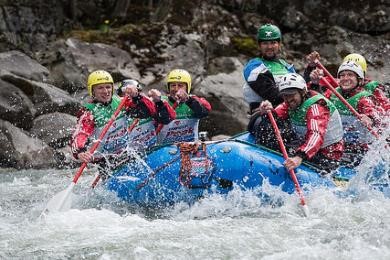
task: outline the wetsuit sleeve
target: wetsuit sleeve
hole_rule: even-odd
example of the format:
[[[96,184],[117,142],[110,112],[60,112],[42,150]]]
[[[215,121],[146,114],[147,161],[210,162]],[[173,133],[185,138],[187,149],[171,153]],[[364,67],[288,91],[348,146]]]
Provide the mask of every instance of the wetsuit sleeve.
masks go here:
[[[260,59],[251,59],[245,66],[243,70],[243,75],[245,80],[250,88],[258,95],[264,100],[269,100],[274,107],[283,102],[282,98],[279,97],[279,92],[272,74]]]
[[[383,90],[379,87],[377,87],[373,92],[373,94],[378,103],[383,109],[385,113],[389,113],[390,109],[390,102],[389,98],[387,98]]]
[[[329,109],[324,105],[320,103],[316,103],[311,106],[308,110],[306,116],[307,130],[304,143],[297,149],[296,154],[299,154],[300,156],[305,155],[303,159],[310,159],[317,154],[323,144],[326,131],[331,115]]]
[[[130,100],[129,98],[125,104],[126,110],[129,115],[133,118],[138,118],[143,119],[141,118],[155,117],[157,112],[156,111],[156,107],[154,103],[148,98],[142,95],[137,95],[139,96],[134,97]]]
[[[384,113],[382,108],[376,106],[374,102],[372,95],[371,97],[362,97],[359,101],[357,105],[357,111],[358,113],[366,115],[372,119],[375,126],[379,126],[382,120],[381,119],[381,113],[383,116],[383,112]]]
[[[258,74],[255,80],[247,82],[250,87],[254,91],[265,100],[269,100],[272,104],[274,106],[275,106],[283,102],[282,98],[280,97],[279,96],[279,92],[274,79],[271,72],[267,70],[266,72]]]
[[[283,102],[283,103],[277,106],[274,110],[274,115],[275,113],[277,117],[281,119],[287,119],[289,117],[288,112],[288,107],[287,103]]]
[[[70,141],[71,150],[74,157],[74,158],[78,159],[78,154],[87,150],[87,146],[89,142],[89,137],[93,134],[95,125],[93,115],[88,111],[84,109],[83,109],[79,111],[78,115],[78,119],[75,131],[74,132]]]
[[[155,119],[158,124],[167,124],[169,123],[176,118],[176,114],[175,110],[171,107],[167,101],[163,101],[161,100],[155,103],[157,110],[156,116]]]
[[[209,102],[206,99],[195,96],[190,96],[186,103],[192,110],[194,112],[194,116],[197,118],[203,118],[207,116],[211,110],[211,106]]]
[[[331,90],[327,89],[322,95],[328,99],[330,99],[333,93]]]

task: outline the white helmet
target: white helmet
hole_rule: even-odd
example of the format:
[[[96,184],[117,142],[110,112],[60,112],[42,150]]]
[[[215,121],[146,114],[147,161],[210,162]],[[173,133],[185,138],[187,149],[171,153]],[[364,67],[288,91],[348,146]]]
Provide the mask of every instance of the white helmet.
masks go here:
[[[292,90],[296,90],[297,89],[307,91],[307,86],[305,81],[303,77],[300,75],[296,73],[289,73],[284,76],[279,84],[279,91],[281,95],[286,94],[293,92]]]
[[[364,77],[364,73],[362,67],[356,63],[352,61],[346,61],[342,63],[338,69],[337,76],[338,78],[339,76],[339,74],[343,71],[351,71],[357,74],[358,78],[363,79]]]

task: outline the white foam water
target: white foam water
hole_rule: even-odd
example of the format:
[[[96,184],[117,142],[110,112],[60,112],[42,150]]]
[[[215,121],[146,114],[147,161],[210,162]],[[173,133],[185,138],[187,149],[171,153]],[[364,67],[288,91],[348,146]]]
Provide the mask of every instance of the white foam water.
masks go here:
[[[31,170],[17,171],[9,169],[0,169],[0,259],[218,259],[384,259],[390,259],[390,193],[381,192],[368,188],[367,182],[389,183],[390,154],[387,149],[385,140],[379,140],[371,146],[370,151],[357,168],[359,174],[352,180],[344,193],[339,193],[326,188],[313,188],[305,197],[310,212],[309,216],[305,218],[299,203],[299,198],[294,194],[289,195],[266,183],[261,188],[268,194],[266,200],[259,195],[259,190],[247,191],[235,189],[226,196],[211,194],[192,205],[180,203],[164,210],[142,209],[131,206],[120,200],[112,193],[99,186],[94,190],[90,187],[97,170],[87,169],[75,187],[71,210],[64,212],[56,212],[40,217],[42,211],[51,198],[70,184],[76,170]],[[378,176],[369,175],[379,162],[383,165],[382,175]]]
[[[310,212],[309,217],[305,218],[299,205],[299,199],[295,194],[289,195],[280,191],[277,187],[267,186],[263,187],[273,199],[273,203],[265,204],[259,199],[257,191],[243,191],[236,189],[226,196],[210,195],[191,206],[184,204],[178,204],[168,209],[153,212],[130,207],[116,198],[116,196],[100,187],[94,190],[90,188],[93,177],[93,171],[86,171],[74,189],[75,197],[71,211],[55,213],[39,218],[40,213],[49,199],[69,184],[74,173],[72,170],[49,170],[39,171],[33,170],[8,172],[4,170],[0,175],[0,259],[287,259],[390,259],[390,201],[382,193],[369,190],[354,196],[340,197],[330,190],[319,188],[311,191],[306,197]],[[366,185],[356,181],[356,188]]]

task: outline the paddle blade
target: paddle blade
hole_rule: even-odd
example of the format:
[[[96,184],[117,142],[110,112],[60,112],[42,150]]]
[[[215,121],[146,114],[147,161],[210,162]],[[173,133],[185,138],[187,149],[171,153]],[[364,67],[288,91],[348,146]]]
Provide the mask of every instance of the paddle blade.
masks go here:
[[[42,213],[43,214],[52,213],[50,212],[66,211],[70,209],[71,208],[72,200],[72,191],[75,184],[76,183],[72,182],[71,183],[68,187],[68,188],[56,194],[48,203],[45,209]]]
[[[309,209],[307,205],[305,204],[306,205],[302,205],[303,212],[305,217],[309,217]]]

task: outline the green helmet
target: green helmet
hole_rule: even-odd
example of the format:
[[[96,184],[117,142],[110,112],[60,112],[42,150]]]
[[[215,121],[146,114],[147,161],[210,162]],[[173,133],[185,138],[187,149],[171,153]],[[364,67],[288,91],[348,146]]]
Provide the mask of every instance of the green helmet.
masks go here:
[[[257,38],[258,41],[266,41],[281,40],[281,33],[280,29],[276,26],[272,24],[266,24],[264,25],[263,25],[258,29]]]

